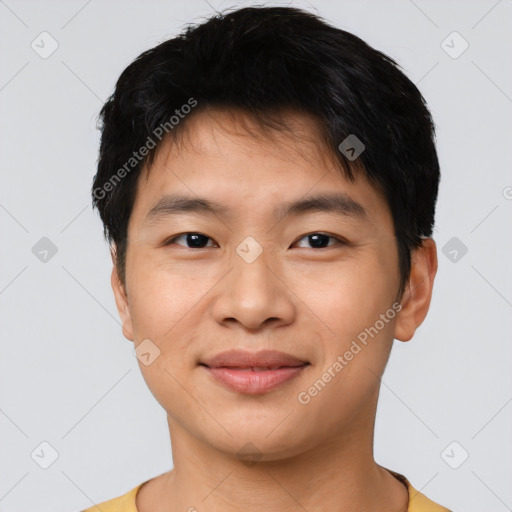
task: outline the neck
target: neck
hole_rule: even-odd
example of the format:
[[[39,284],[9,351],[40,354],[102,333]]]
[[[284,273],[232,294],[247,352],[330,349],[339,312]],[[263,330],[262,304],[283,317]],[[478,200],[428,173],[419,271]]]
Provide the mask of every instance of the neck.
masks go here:
[[[349,431],[344,431],[330,439],[317,439],[309,449],[268,460],[263,456],[256,462],[241,459],[236,455],[217,448],[193,436],[177,422],[168,417],[169,429],[171,434],[174,466],[173,470],[157,478],[158,484],[144,486],[137,497],[138,512],[167,512],[207,510],[211,512],[268,512],[269,508],[286,512],[331,510],[336,511],[360,509],[369,512],[385,511],[402,512],[407,510],[408,495],[405,486],[383,468],[375,463],[373,456],[373,440],[374,422],[363,416],[355,421]]]

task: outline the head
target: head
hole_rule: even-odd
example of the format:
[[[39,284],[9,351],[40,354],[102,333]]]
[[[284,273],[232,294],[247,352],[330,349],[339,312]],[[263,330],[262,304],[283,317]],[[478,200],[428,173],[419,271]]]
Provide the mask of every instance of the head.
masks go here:
[[[172,421],[198,437],[231,452],[250,441],[269,459],[294,453],[318,443],[318,435],[333,436],[340,426],[369,421],[376,404],[379,382],[394,339],[409,340],[427,314],[437,264],[435,244],[431,237],[440,175],[432,120],[422,95],[393,60],[348,32],[332,27],[314,15],[291,7],[245,8],[214,17],[141,54],[123,72],[100,114],[102,135],[98,167],[93,186],[93,202],[102,219],[113,260],[112,283],[125,335],[137,345],[148,339],[159,355],[150,365],[141,364],[144,378]],[[204,361],[221,351],[235,348],[250,350],[273,349],[292,354],[310,364],[298,377],[267,393],[240,395],[213,382],[204,371]],[[268,438],[264,436],[281,418],[292,396],[298,413]],[[327,371],[331,376],[321,391],[306,391]],[[334,363],[347,353],[341,369]],[[208,415],[197,403],[210,404]]]

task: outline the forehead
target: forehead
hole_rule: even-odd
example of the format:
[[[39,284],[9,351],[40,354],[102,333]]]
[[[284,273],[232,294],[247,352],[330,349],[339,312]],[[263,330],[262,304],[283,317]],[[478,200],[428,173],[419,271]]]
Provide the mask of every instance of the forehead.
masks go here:
[[[163,141],[157,155],[165,158],[164,154],[175,157],[186,156],[190,158],[192,154],[205,157],[216,158],[222,157],[226,159],[232,154],[242,151],[246,156],[255,155],[261,156],[263,152],[270,157],[287,161],[308,161],[317,166],[334,165],[336,159],[322,136],[323,127],[319,119],[308,113],[302,114],[290,109],[284,109],[263,115],[256,119],[255,115],[241,110],[210,107],[194,112],[185,119],[177,132]]]
[[[367,180],[354,162],[355,182],[348,180],[340,163],[321,135],[321,126],[315,118],[291,112],[286,113],[271,121],[280,123],[281,127],[270,127],[257,122],[250,116],[241,112],[210,109],[202,112],[196,112],[184,121],[181,132],[162,141],[151,167],[143,170],[139,180],[133,214],[146,216],[164,196],[177,193],[181,195],[209,198],[218,203],[231,204],[234,210],[263,210],[265,204],[271,203],[273,212],[280,210],[276,206],[310,195],[327,194],[337,190],[349,196],[370,212],[375,208],[386,209],[384,198]]]

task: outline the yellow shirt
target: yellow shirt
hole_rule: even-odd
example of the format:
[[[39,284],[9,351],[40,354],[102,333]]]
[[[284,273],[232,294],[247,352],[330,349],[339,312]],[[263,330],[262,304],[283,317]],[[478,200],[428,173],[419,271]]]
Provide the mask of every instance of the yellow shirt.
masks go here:
[[[138,485],[127,493],[119,497],[107,501],[97,505],[87,509],[81,512],[98,512],[99,509],[102,512],[138,512],[136,505],[136,495],[138,491],[147,481]],[[406,485],[408,491],[409,497],[407,512],[451,512],[450,510],[435,503],[421,493],[415,490],[407,479],[402,475],[392,471],[388,470]]]

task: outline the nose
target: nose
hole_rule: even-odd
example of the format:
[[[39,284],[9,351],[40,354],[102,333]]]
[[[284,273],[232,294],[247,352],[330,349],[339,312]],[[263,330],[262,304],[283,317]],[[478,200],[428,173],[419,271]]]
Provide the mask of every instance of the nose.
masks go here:
[[[251,332],[260,331],[267,328],[271,325],[275,327],[287,325],[293,322],[296,312],[296,308],[291,284],[287,282],[285,270],[275,257],[271,257],[264,251],[252,261],[236,254],[232,259],[233,264],[231,270],[219,284],[213,307],[213,316],[218,323],[225,326],[238,325]]]

